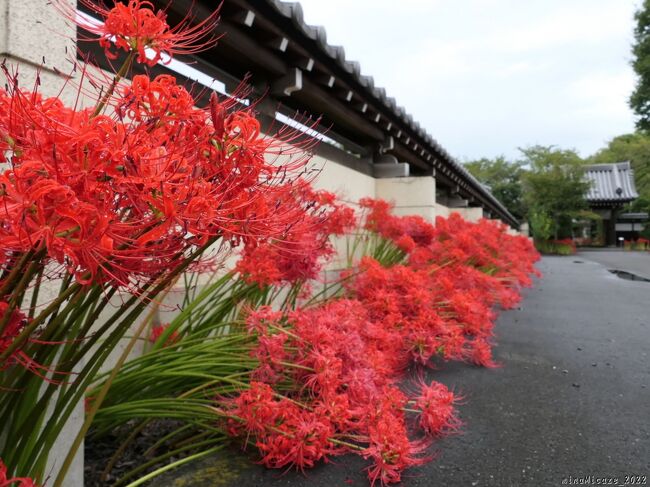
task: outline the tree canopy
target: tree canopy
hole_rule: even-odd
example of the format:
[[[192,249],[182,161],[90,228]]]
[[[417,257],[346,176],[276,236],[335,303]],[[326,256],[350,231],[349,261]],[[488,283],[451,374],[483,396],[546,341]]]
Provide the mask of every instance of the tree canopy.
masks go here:
[[[522,198],[521,176],[523,171],[521,164],[517,161],[508,161],[504,156],[500,156],[493,159],[485,158],[465,163],[465,166],[474,177],[481,182],[489,186],[493,195],[506,207],[515,218],[520,219],[526,217],[526,208]]]
[[[584,180],[583,161],[575,151],[558,149],[551,146],[533,146],[520,150],[523,156],[521,162],[527,169],[523,177],[524,199],[529,208],[529,218],[534,236],[544,239],[552,237],[557,239],[571,236],[572,219],[580,214],[587,206],[585,196],[590,184]]]
[[[637,116],[637,128],[643,130],[650,130],[650,0],[644,0],[640,8],[636,11],[635,16],[634,43],[632,49],[633,60],[632,65],[638,77],[636,86],[629,100],[630,106]]]
[[[481,182],[490,186],[494,196],[502,202],[512,214],[519,218],[527,218],[536,237],[541,239],[560,238],[571,236],[572,219],[581,215],[581,211],[587,208],[585,196],[590,184],[584,180],[584,162],[575,151],[559,149],[553,146],[533,146],[519,149],[521,156],[519,160],[511,161],[502,156],[492,159],[484,158],[466,163],[465,167]]]

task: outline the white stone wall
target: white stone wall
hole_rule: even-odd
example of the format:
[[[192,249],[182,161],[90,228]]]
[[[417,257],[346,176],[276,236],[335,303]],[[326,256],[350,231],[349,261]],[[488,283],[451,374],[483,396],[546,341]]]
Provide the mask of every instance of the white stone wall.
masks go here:
[[[428,221],[434,224],[436,215],[436,181],[432,176],[422,177],[386,178],[376,180],[376,197],[393,202],[395,206],[394,213],[401,216],[408,215],[420,215]]]
[[[458,213],[462,217],[466,220],[475,223],[479,221],[483,216],[483,209],[480,207],[468,207],[466,208],[456,208],[450,209],[450,214],[454,212]]]
[[[312,165],[320,169],[320,173],[314,182],[314,186],[318,189],[322,189],[336,193],[344,202],[351,205],[355,205],[363,197],[376,197],[376,179],[360,172],[349,168],[343,165],[330,161],[320,156],[316,155],[311,160]]]
[[[450,208],[439,203],[436,203],[436,216],[440,216],[445,218],[449,217],[450,212]]]
[[[8,64],[18,68],[20,84],[27,89],[33,88],[37,75],[40,79],[39,91],[46,96],[55,96],[60,93],[66,77],[56,72],[69,74],[73,66],[72,61],[76,56],[76,28],[57,13],[48,0],[0,0],[0,58],[6,58]],[[72,90],[67,90],[62,93],[65,102],[71,103],[74,99]],[[73,4],[75,0],[65,0]]]

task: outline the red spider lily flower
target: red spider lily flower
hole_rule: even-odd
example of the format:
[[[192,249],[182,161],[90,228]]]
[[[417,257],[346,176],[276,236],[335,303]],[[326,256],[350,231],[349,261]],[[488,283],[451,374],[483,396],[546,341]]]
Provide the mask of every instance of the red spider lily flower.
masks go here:
[[[380,199],[362,198],[359,203],[361,207],[366,209],[366,214],[364,227],[375,232],[384,237],[401,243],[402,246],[407,246],[404,250],[408,252],[416,246],[425,247],[431,243],[435,234],[434,227],[422,217],[417,215],[412,215],[400,217],[391,214],[392,204]],[[410,241],[403,240],[403,237],[408,237]]]
[[[472,341],[468,352],[469,360],[476,365],[489,368],[495,368],[501,366],[493,360],[492,353],[492,348],[488,341],[484,339],[477,339]]]
[[[255,444],[263,455],[261,462],[271,468],[295,467],[301,470],[312,467],[319,460],[335,450],[329,440],[335,432],[332,423],[325,417],[303,409],[287,399],[278,397],[267,384],[251,381],[249,390],[245,391],[230,403],[229,412],[239,419],[230,421],[230,431],[235,433],[241,428],[255,436]]]
[[[27,323],[27,320],[25,315],[17,309],[13,309],[11,312],[11,317],[2,330],[0,330],[0,353],[4,352],[11,345]],[[3,363],[0,363],[0,372],[17,361],[21,360],[17,357],[20,353],[20,349],[16,349]],[[9,311],[10,305],[4,301],[0,301],[0,317],[4,317]]]
[[[354,426],[354,412],[351,404],[348,395],[343,393],[327,395],[327,396],[314,402],[314,412],[321,417],[327,418],[336,429],[343,431],[347,430]]]
[[[276,424],[277,418],[281,415],[282,409],[287,401],[281,403],[276,400],[274,390],[267,384],[256,381],[251,381],[249,389],[243,392],[229,404],[231,413],[240,418],[244,422],[230,422],[231,428],[237,432],[242,428],[249,433],[256,434],[263,434],[266,430],[267,426]]]
[[[377,412],[371,420],[368,430],[369,436],[369,446],[361,453],[365,458],[369,458],[374,462],[368,469],[368,476],[373,486],[378,480],[381,486],[393,483],[401,482],[401,474],[404,469],[425,463],[431,458],[423,454],[429,445],[429,441],[411,441],[408,436],[403,418],[394,405],[389,401],[384,404],[380,403],[377,408]]]
[[[151,329],[149,337],[149,341],[152,343],[156,343],[162,335],[166,332],[170,325],[169,323],[166,324],[154,325]],[[163,344],[163,347],[175,344],[180,340],[180,335],[175,329],[167,338]]]
[[[308,183],[300,181],[294,184],[294,189],[275,199],[275,205],[279,208],[302,208],[302,217],[288,228],[282,237],[264,242],[257,242],[244,248],[240,259],[236,265],[236,269],[247,283],[255,282],[262,286],[288,284],[315,279],[325,262],[334,255],[334,249],[329,239],[331,235],[340,235],[352,229],[356,222],[353,209],[336,201],[336,197],[332,193],[313,190]]]
[[[88,0],[80,0],[78,3],[100,19],[95,20],[79,14],[66,2],[58,0],[53,4],[66,17],[88,32],[97,36],[109,59],[115,59],[119,50],[138,53],[138,62],[153,66],[161,60],[168,63],[173,56],[195,53],[208,49],[216,44],[218,38],[213,34],[218,21],[218,8],[202,21],[197,22],[190,13],[173,27],[167,23],[167,14],[165,10],[156,10],[152,2],[144,0],[130,0],[126,3],[117,2],[113,8]],[[96,40],[90,37],[83,40]]]
[[[419,426],[429,435],[437,436],[446,434],[457,431],[462,423],[458,417],[454,405],[459,399],[444,385],[434,381],[428,385],[422,381],[420,383],[420,392],[419,396],[415,398],[415,407],[421,411],[418,421]]]
[[[263,456],[261,462],[266,466],[272,468],[294,467],[299,470],[313,467],[317,461],[324,459],[335,450],[330,441],[334,433],[333,425],[327,418],[309,411],[303,410],[290,403],[282,411],[282,418],[276,427],[278,431],[271,431],[266,434],[258,436],[256,444]]]
[[[288,338],[286,334],[280,333],[270,335],[262,335],[258,337],[258,344],[251,352],[251,356],[257,359],[260,364],[252,374],[254,380],[260,381],[269,384],[273,384],[282,379],[284,366],[281,364],[288,358],[288,354],[285,349],[285,344]]]
[[[269,325],[281,326],[281,322],[284,316],[284,313],[279,311],[275,311],[269,306],[261,306],[247,313],[246,322],[246,326],[248,333],[256,333],[263,336],[269,334]]]
[[[60,345],[61,342],[42,341],[35,337],[28,337],[26,341],[14,349],[0,364],[0,372],[5,369],[14,365],[18,365],[36,375],[46,381],[52,384],[60,384],[59,377],[70,375],[70,373],[57,371],[46,367],[38,363],[24,350],[26,344],[34,343],[45,345]],[[23,312],[18,309],[14,308],[11,312],[9,319],[0,332],[0,353],[5,352],[9,347],[13,345],[24,328],[28,323],[28,319]],[[0,301],[0,317],[4,317],[9,312],[10,304],[4,301]]]
[[[20,478],[17,477],[9,478],[7,471],[7,468],[3,461],[0,458],[0,487],[37,487],[37,485],[32,479],[24,477]]]

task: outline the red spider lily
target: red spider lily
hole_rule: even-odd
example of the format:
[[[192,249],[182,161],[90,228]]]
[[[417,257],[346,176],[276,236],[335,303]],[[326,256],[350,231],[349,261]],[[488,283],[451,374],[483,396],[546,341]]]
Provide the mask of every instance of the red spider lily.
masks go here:
[[[0,372],[13,365],[19,365],[48,382],[52,384],[59,384],[59,376],[71,375],[68,373],[59,372],[43,366],[35,361],[24,351],[22,346],[17,346],[0,364]],[[9,312],[9,317],[4,326],[0,331],[0,354],[6,351],[12,345],[28,323],[28,319],[23,312],[16,308],[12,308],[6,301],[0,301],[0,318],[4,318]],[[34,337],[30,337],[27,342],[48,345],[56,345],[63,344],[60,342],[42,341]]]
[[[251,381],[249,390],[243,392],[233,400],[231,402],[229,411],[244,421],[230,421],[231,428],[231,432],[239,432],[242,428],[249,433],[264,433],[268,425],[274,425],[281,413],[281,409],[287,401],[281,403],[275,399],[275,393],[269,385],[256,381]]]
[[[16,477],[12,478],[8,478],[7,467],[0,458],[0,487],[37,487],[37,485],[32,479],[28,478],[18,478]]]
[[[10,307],[9,303],[0,300],[0,317],[5,318],[7,313],[12,313],[4,326],[4,328],[0,330],[0,352],[6,350],[9,346],[20,333],[27,321],[26,317],[20,310]],[[3,363],[0,363],[0,370],[5,369],[14,360],[8,360]]]
[[[410,248],[412,248],[411,242],[418,246],[426,246],[431,243],[435,232],[433,226],[420,216],[413,215],[398,217],[390,213],[392,207],[387,201],[368,198],[362,198],[359,203],[361,207],[366,209],[366,213],[364,228],[371,230],[386,238],[400,242]]]
[[[462,424],[457,415],[454,405],[458,400],[454,393],[448,390],[446,386],[440,383],[433,381],[428,385],[421,380],[420,387],[420,394],[415,399],[415,407],[421,411],[418,421],[420,426],[428,435],[435,436],[446,434],[456,431]]]
[[[324,191],[314,191],[308,184],[294,184],[294,190],[283,195],[282,199],[275,198],[276,207],[287,208],[296,207],[303,208],[303,217],[290,226],[281,237],[263,242],[256,242],[244,248],[241,258],[236,265],[236,269],[247,282],[255,282],[261,286],[282,284],[315,279],[326,260],[335,253],[329,239],[331,235],[340,235],[351,230],[356,222],[352,208],[337,202],[334,194]]]
[[[247,329],[249,333],[257,333],[260,335],[266,335],[269,331],[269,325],[276,325],[280,324],[284,316],[284,312],[275,311],[269,306],[262,306],[253,310],[248,313],[246,321]]]
[[[256,444],[263,456],[261,462],[268,467],[275,468],[294,467],[302,471],[306,468],[312,468],[316,462],[324,458],[336,450],[330,441],[334,432],[334,428],[327,418],[299,408],[286,405],[283,409],[282,421],[277,425],[277,430],[258,437]]]
[[[130,0],[126,3],[117,2],[113,8],[88,0],[79,0],[79,4],[100,19],[96,20],[80,15],[65,1],[58,0],[53,3],[65,17],[74,22],[85,31],[98,36],[99,44],[103,47],[108,58],[115,59],[119,50],[138,53],[137,61],[152,66],[160,61],[169,62],[172,56],[195,53],[208,49],[216,44],[218,38],[213,34],[218,21],[219,7],[207,17],[198,23],[188,11],[188,15],[172,27],[167,22],[167,14],[165,10],[156,10],[152,2],[144,0]],[[97,40],[97,38],[87,38],[86,40]],[[147,49],[153,54],[148,56]]]
[[[336,450],[331,441],[334,431],[332,424],[323,416],[301,408],[297,404],[282,397],[278,397],[268,385],[252,381],[248,390],[240,394],[230,405],[227,413],[238,419],[230,422],[232,430],[237,431],[242,427],[250,434],[255,434],[255,444],[263,454],[261,463],[272,468],[295,467],[301,470],[312,467],[319,460]]]
[[[260,136],[258,123],[250,111],[221,111],[223,130],[221,139],[215,139],[212,111],[195,108],[193,98],[168,75],[151,79],[136,75],[131,86],[124,89],[115,105],[116,112],[128,115],[128,123],[119,117],[93,116],[88,109],[76,112],[63,106],[57,99],[44,99],[11,86],[10,92],[0,91],[0,129],[5,135],[4,148],[11,153],[11,168],[0,175],[0,240],[6,253],[45,249],[49,258],[65,266],[81,283],[110,282],[122,286],[136,287],[137,282],[174,267],[190,249],[217,237],[233,245],[255,246],[255,242],[273,240],[277,247],[284,247],[288,228],[300,221],[306,210],[301,203],[287,195],[293,191],[291,175],[305,165],[306,157],[298,157],[278,170],[274,162],[265,160],[265,155],[284,141]],[[284,204],[281,212],[274,205],[279,201]],[[301,153],[295,146],[290,152]],[[293,244],[286,242],[288,252]]]
[[[329,229],[325,216],[339,212],[338,206],[320,195],[310,196],[307,181],[297,180],[310,156],[297,144],[293,133],[285,131],[280,138],[263,136],[251,108],[240,109],[231,98],[211,97],[210,108],[197,108],[193,96],[166,74],[152,79],[142,75],[135,76],[129,85],[118,85],[107,101],[108,113],[99,115],[92,109],[76,110],[66,106],[58,99],[19,89],[16,77],[3,64],[8,90],[0,90],[0,157],[8,164],[0,175],[0,271],[10,273],[15,256],[35,254],[41,268],[57,268],[56,275],[72,274],[79,285],[111,287],[139,294],[148,286],[161,281],[198,249],[217,240],[222,249],[237,247],[251,248],[272,242],[276,251],[291,256],[298,252],[290,236],[292,227]],[[35,362],[25,343],[53,346],[57,343],[38,341],[40,331],[33,331],[32,336],[14,340],[20,329],[14,319],[2,329],[2,369],[13,363],[52,383],[58,371]],[[294,195],[299,193],[317,201],[316,210]],[[290,158],[281,165],[273,158],[277,153]]]
[[[400,482],[402,471],[407,468],[425,463],[430,459],[422,454],[429,445],[429,441],[413,441],[409,440],[403,419],[396,407],[388,402],[388,407],[380,403],[368,429],[369,435],[369,446],[361,453],[365,458],[369,458],[374,462],[368,469],[368,476],[373,486],[378,480],[381,485]]]
[[[258,338],[258,346],[252,351],[251,355],[259,360],[260,364],[253,374],[253,379],[262,381],[268,384],[273,384],[281,380],[284,367],[282,364],[287,359],[288,355],[285,349],[285,343],[287,340],[287,335],[281,333],[272,335],[263,335]]]
[[[499,367],[499,364],[493,360],[492,353],[492,348],[487,339],[478,338],[472,341],[468,353],[469,359],[476,365],[491,368]]]
[[[170,325],[168,323],[166,324],[156,325],[152,327],[149,337],[149,341],[152,343],[156,343],[162,335],[166,332]],[[164,342],[163,346],[167,346],[172,345],[176,343],[180,340],[180,336],[178,332],[174,329]]]

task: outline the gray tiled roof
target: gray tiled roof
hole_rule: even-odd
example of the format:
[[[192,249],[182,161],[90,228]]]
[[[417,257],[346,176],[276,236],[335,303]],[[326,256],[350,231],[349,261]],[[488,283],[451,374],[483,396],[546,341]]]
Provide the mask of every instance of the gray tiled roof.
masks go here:
[[[632,201],[638,197],[638,193],[635,186],[634,179],[634,175],[629,161],[617,163],[589,165],[585,167],[585,177],[592,183],[585,199],[590,202],[597,202],[608,201],[623,202]]]
[[[361,74],[360,62],[347,60],[345,50],[342,46],[333,46],[328,43],[325,28],[321,26],[313,26],[305,22],[302,7],[298,2],[278,0],[266,0],[275,10],[288,19],[307,37],[317,42],[321,50],[334,60],[364,88],[369,91],[376,100],[399,118],[407,126],[426,141],[430,146],[443,156],[447,163],[459,173],[477,190],[512,222],[516,223],[516,219],[510,214],[503,204],[492,195],[490,189],[485,187],[460,163],[448,152],[401,106],[397,105],[396,100],[386,94],[386,89],[375,86],[374,77]]]

